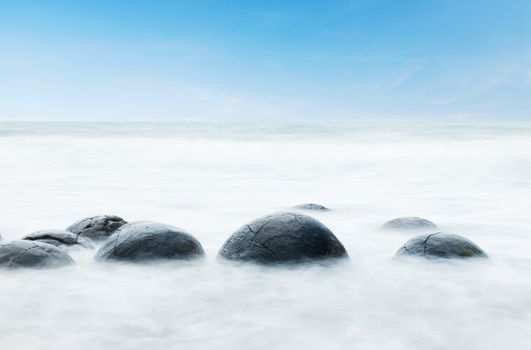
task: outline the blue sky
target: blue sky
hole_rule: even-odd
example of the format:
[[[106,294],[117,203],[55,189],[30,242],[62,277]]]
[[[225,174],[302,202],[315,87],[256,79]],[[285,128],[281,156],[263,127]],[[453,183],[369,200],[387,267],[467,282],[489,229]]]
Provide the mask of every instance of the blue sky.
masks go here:
[[[50,1],[0,0],[0,120],[329,120],[393,118],[480,119],[531,119],[531,1],[450,0],[270,1],[109,1]]]

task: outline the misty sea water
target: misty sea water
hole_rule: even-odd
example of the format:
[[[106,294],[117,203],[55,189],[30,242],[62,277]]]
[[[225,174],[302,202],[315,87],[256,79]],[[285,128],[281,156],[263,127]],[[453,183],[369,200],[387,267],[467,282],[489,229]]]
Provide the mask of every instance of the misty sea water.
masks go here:
[[[0,123],[0,233],[7,242],[41,229],[63,229],[80,218],[102,214],[117,214],[129,221],[153,220],[184,228],[201,242],[207,255],[205,261],[189,263],[178,262],[144,266],[94,263],[95,249],[70,252],[77,265],[57,270],[0,271],[0,336],[2,349],[365,349],[531,349],[531,123],[411,122],[386,122],[240,124],[233,123]],[[323,203],[331,212],[308,212],[334,232],[350,254],[349,262],[328,266],[273,268],[229,264],[215,259],[218,250],[229,235],[251,219],[305,202]],[[442,230],[469,237],[488,253],[488,261],[397,261],[392,258],[397,249],[415,233],[380,231],[382,223],[399,216],[420,216],[434,221]]]

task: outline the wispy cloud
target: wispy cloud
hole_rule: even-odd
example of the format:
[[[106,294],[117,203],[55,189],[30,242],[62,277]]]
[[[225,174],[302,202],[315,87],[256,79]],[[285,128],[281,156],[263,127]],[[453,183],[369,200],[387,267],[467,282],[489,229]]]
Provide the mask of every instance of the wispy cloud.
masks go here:
[[[174,105],[179,107],[175,109],[175,113],[211,118],[220,117],[232,119],[260,118],[264,120],[273,119],[304,120],[298,117],[298,109],[294,100],[272,97],[260,96],[247,93],[237,92],[226,89],[187,83],[178,83],[168,86],[174,99]]]
[[[478,75],[462,79],[458,85],[455,85],[455,90],[459,90],[450,95],[442,98],[436,101],[436,103],[442,105],[456,102],[457,101],[468,98],[486,94],[503,85],[515,81],[515,76],[520,75],[521,69],[520,67],[513,65],[502,65],[488,72],[480,71],[481,75],[479,77]]]
[[[415,66],[417,67],[412,67],[404,71],[400,74],[394,79],[390,81],[387,85],[383,87],[382,91],[384,92],[388,92],[393,90],[399,87],[403,84],[411,79],[415,74],[418,71],[419,67]]]

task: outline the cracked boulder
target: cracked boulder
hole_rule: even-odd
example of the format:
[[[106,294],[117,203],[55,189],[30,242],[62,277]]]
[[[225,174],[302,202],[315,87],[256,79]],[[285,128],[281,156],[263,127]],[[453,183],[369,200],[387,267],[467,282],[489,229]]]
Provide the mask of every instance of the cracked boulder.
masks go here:
[[[72,247],[93,248],[93,247],[88,240],[73,233],[68,231],[60,230],[41,230],[43,231],[38,231],[25,236],[22,240],[37,241],[47,243],[59,247]]]
[[[348,255],[343,245],[327,227],[311,217],[297,213],[286,212],[273,214],[259,218],[239,228],[224,244],[219,252],[219,256],[228,260],[243,261],[266,264],[285,263],[297,263],[336,258],[346,258]]]
[[[66,230],[71,232],[81,237],[95,241],[101,241],[105,240],[115,232],[119,228],[128,223],[120,217],[112,215],[103,215],[101,216],[96,216],[82,219],[69,226]]]
[[[204,251],[199,241],[182,229],[168,225],[147,221],[141,221],[127,224],[118,229],[114,235],[106,241],[106,242],[98,251],[95,258],[101,261],[118,261],[141,262],[157,260],[185,260],[197,258],[204,256]]]
[[[305,204],[300,204],[293,207],[295,209],[301,210],[318,211],[328,211],[330,210],[326,207],[322,205],[313,203],[303,203]]]
[[[20,240],[21,241],[4,242],[0,242],[0,268],[51,268],[67,266],[75,263],[65,250],[46,243],[36,241]]]
[[[422,257],[430,259],[443,258],[470,258],[477,257],[486,258],[487,254],[478,246],[473,242],[463,237],[458,235],[440,232],[418,236],[409,240],[397,251],[396,257],[407,256]]]
[[[396,230],[412,231],[413,230],[422,230],[437,229],[437,226],[432,222],[426,219],[418,217],[399,217],[401,218],[396,218],[385,223],[382,227],[383,229]]]

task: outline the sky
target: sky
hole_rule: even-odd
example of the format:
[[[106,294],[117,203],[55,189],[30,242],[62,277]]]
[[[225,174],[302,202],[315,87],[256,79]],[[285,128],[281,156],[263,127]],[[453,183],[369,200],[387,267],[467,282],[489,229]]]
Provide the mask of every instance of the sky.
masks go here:
[[[525,0],[365,0],[247,1],[79,0],[0,0],[0,120],[5,121],[79,121],[234,120],[250,121],[384,119],[531,120],[531,1]]]

